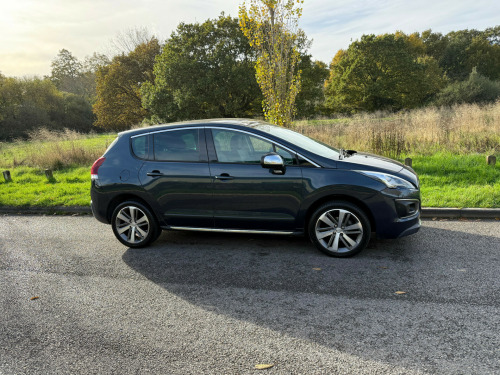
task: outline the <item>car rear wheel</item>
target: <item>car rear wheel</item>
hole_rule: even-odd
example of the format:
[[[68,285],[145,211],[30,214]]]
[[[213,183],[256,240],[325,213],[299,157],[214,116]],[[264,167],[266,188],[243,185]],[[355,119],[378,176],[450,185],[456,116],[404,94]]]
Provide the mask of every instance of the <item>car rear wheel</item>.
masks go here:
[[[351,256],[359,252],[365,248],[369,241],[371,233],[371,228],[370,223],[365,213],[357,206],[349,202],[339,201],[337,202],[331,202],[321,206],[314,212],[309,223],[308,232],[311,240],[319,250],[331,256],[338,257],[346,257]]]
[[[137,248],[146,246],[158,238],[161,231],[154,217],[149,209],[139,202],[132,201],[128,201],[122,203],[116,207],[113,213],[111,223],[115,236],[120,242],[129,247]]]

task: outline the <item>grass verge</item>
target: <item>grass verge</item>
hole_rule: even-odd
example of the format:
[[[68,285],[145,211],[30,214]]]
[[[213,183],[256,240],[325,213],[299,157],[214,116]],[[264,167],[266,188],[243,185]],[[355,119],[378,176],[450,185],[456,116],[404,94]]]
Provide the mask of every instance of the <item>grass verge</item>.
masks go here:
[[[423,207],[447,207],[470,208],[500,208],[500,165],[492,166],[486,165],[486,155],[477,154],[465,155],[460,155],[448,153],[437,153],[432,155],[406,155],[413,159],[413,167],[419,176],[421,184],[422,203]]]
[[[13,181],[8,183],[4,182],[0,183],[0,206],[24,206],[28,207],[32,206],[39,207],[66,206],[88,206],[90,202],[90,168],[82,167],[62,169],[53,173],[54,180],[49,182],[45,176],[44,172],[36,168],[28,167],[17,167],[12,170],[11,174]]]

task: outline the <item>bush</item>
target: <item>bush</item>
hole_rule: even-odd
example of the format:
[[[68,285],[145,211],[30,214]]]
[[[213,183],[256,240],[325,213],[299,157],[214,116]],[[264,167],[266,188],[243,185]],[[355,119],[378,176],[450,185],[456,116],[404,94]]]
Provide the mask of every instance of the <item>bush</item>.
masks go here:
[[[41,127],[61,131],[66,128],[82,132],[91,132],[94,118],[91,105],[82,97],[69,93],[60,92],[49,79],[29,78],[7,78],[0,75],[0,140],[10,140],[18,138],[28,138],[30,132]]]
[[[450,106],[455,104],[470,103],[468,104],[479,103],[484,103],[493,102],[499,98],[500,98],[500,81],[493,81],[478,73],[474,68],[467,80],[453,83],[444,88],[436,97],[435,104],[441,106]]]

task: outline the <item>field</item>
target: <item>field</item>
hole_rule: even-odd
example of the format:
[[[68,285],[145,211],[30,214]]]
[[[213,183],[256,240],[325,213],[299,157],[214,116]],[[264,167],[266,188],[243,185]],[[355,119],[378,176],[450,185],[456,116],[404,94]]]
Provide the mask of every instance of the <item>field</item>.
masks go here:
[[[446,109],[427,108],[399,114],[380,113],[346,118],[298,121],[292,126],[295,130],[334,146],[385,155],[402,161],[407,157],[413,158],[413,167],[420,176],[423,207],[500,207],[500,161],[494,166],[486,165],[486,155],[495,155],[500,160],[500,104],[486,106],[465,105]],[[13,182],[6,183],[0,175],[0,206],[88,206],[90,199],[90,166],[105,150],[117,134],[84,135],[69,131],[59,133],[41,130],[32,134],[29,140],[0,144],[0,170],[11,170]],[[52,169],[54,178],[49,182],[43,172],[48,168]]]

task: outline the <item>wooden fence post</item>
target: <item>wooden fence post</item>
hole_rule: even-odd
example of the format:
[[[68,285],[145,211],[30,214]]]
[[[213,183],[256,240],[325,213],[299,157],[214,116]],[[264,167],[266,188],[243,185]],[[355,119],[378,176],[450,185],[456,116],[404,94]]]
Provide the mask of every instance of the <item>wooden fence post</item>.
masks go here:
[[[405,158],[404,163],[407,166],[412,167],[412,159],[410,158]]]
[[[12,182],[12,177],[11,179],[10,171],[8,170],[6,170],[2,172],[3,174],[3,176],[6,182]]]
[[[53,176],[53,171],[50,169],[46,169],[45,171],[45,175],[48,181],[51,182],[55,182],[55,180]]]
[[[492,165],[493,167],[496,163],[496,157],[493,155],[488,155],[486,159],[487,165]]]
[[[53,178],[53,174],[52,170],[48,169],[45,170],[45,175],[48,180],[54,179]]]

